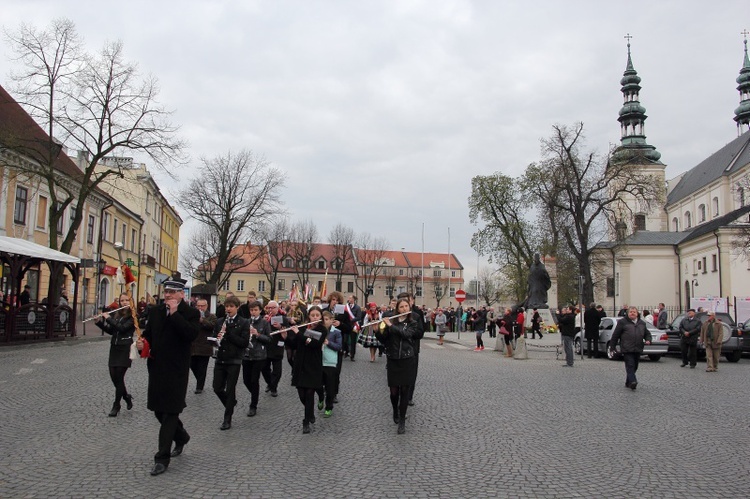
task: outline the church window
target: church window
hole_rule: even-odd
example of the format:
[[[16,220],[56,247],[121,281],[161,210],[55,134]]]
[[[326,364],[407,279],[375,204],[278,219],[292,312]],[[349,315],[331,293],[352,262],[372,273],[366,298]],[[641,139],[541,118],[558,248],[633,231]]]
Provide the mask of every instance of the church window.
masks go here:
[[[719,215],[719,202],[718,197],[714,197],[712,201],[712,216],[714,217],[718,217]]]
[[[674,233],[679,231],[679,221],[677,217],[674,217],[672,221],[672,225]]]
[[[706,208],[705,204],[700,204],[698,208],[698,223],[700,223],[705,222],[706,218]]]
[[[684,215],[684,221],[685,229],[688,229],[692,227],[691,213],[687,210]]]
[[[634,218],[634,228],[636,231],[641,230],[646,230],[646,216],[643,214],[637,214]]]
[[[717,256],[716,254],[712,254],[712,271],[715,272],[717,271]]]

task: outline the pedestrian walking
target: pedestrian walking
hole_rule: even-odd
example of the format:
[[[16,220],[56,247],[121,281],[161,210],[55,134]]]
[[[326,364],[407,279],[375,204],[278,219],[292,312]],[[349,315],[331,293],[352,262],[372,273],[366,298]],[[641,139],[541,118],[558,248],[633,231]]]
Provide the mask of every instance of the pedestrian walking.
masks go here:
[[[128,411],[133,408],[132,395],[128,394],[124,380],[126,372],[131,366],[130,351],[135,330],[135,326],[131,311],[127,308],[122,308],[112,314],[105,312],[94,324],[111,336],[108,363],[110,377],[115,388],[115,399],[108,417],[116,417],[121,409],[121,400],[125,400]],[[130,307],[130,297],[124,293],[119,296],[119,307]]]
[[[619,320],[613,332],[610,342],[611,344],[610,349],[615,350],[618,343],[621,344],[620,350],[623,357],[626,371],[626,379],[625,386],[635,391],[638,384],[636,373],[639,364],[639,360],[644,348],[644,344],[648,345],[651,343],[652,337],[645,322],[639,316],[639,312],[637,307],[629,307],[626,317]]]
[[[200,323],[200,314],[198,310],[189,306],[184,300],[185,280],[172,278],[163,282],[164,302],[151,310],[147,324],[142,336],[137,342],[136,347],[142,351],[148,346],[148,409],[153,411],[160,424],[158,443],[158,450],[154,457],[154,465],[151,471],[152,477],[164,473],[170,464],[170,458],[179,456],[190,438],[179,417],[186,404],[185,398],[188,384],[190,364],[190,345],[198,335]],[[176,447],[171,448],[173,441]]]
[[[387,379],[393,412],[393,420],[398,426],[398,434],[405,434],[405,422],[409,399],[410,387],[415,384],[417,375],[417,363],[415,343],[423,334],[421,325],[413,313],[409,313],[411,309],[409,298],[400,298],[397,303],[397,314],[406,314],[399,317],[385,318],[381,325],[377,334],[378,340],[386,346],[387,358]]]

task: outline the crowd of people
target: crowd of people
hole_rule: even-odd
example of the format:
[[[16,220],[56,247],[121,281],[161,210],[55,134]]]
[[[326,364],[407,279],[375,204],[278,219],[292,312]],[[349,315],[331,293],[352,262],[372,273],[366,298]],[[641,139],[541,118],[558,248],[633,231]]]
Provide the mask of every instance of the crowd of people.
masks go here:
[[[125,387],[125,375],[132,362],[134,350],[147,359],[148,377],[147,407],[159,421],[158,448],[150,474],[155,476],[165,472],[173,458],[180,456],[191,437],[179,417],[186,406],[186,395],[191,371],[195,379],[195,395],[204,393],[210,359],[214,359],[212,388],[223,408],[222,431],[231,430],[238,398],[236,389],[240,376],[250,395],[247,417],[254,417],[258,411],[261,377],[270,396],[277,397],[285,358],[291,369],[291,382],[303,407],[302,434],[309,434],[316,419],[316,405],[323,418],[331,418],[340,392],[343,360],[355,361],[358,344],[369,350],[371,363],[384,354],[393,418],[398,434],[406,433],[406,410],[412,405],[418,370],[420,343],[429,320],[421,308],[414,306],[414,296],[404,292],[384,307],[369,303],[364,311],[356,304],[356,297],[333,292],[324,297],[314,297],[312,303],[268,301],[265,305],[250,292],[244,304],[230,292],[213,315],[205,299],[185,300],[183,280],[171,279],[164,282],[162,303],[138,305],[138,321],[126,307],[131,300],[125,293],[98,318],[97,326],[111,336],[109,360],[110,377],[115,388],[115,400],[108,416],[117,417],[123,399],[130,410],[134,400]],[[141,326],[144,332],[139,336],[135,333]]]

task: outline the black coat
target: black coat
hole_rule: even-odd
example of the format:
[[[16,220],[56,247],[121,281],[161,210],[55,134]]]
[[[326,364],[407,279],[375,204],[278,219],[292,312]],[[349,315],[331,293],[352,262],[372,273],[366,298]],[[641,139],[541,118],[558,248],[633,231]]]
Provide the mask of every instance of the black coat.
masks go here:
[[[250,321],[236,314],[231,324],[227,324],[226,328],[216,353],[216,364],[241,364],[244,353],[249,343],[249,335]],[[216,323],[214,330],[216,337],[229,319],[229,316],[225,316]]]
[[[320,340],[305,336],[305,332],[309,329],[305,328],[296,333],[289,332],[286,342],[295,352],[293,369],[292,374],[292,385],[301,388],[318,388],[323,387],[322,347],[328,333],[322,323],[318,323],[310,330],[321,334]]]
[[[252,317],[249,319],[251,327],[257,329],[258,335],[254,336],[250,335],[250,341],[244,355],[244,360],[258,361],[267,359],[267,347],[272,341],[270,325],[261,316],[254,320]]]
[[[263,319],[269,323],[271,333],[270,335],[271,341],[267,346],[267,358],[276,360],[284,358],[285,351],[284,340],[280,334],[271,334],[280,329],[287,328],[290,324],[288,318],[284,315],[280,313],[275,315],[282,317],[281,328],[275,328],[271,323],[271,318],[267,316]]]
[[[601,319],[601,316],[599,312],[596,308],[588,308],[584,313],[584,323],[585,339],[597,339],[599,334],[599,327]]]
[[[575,337],[576,334],[575,329],[575,314],[568,313],[566,314],[562,314],[557,316],[560,333],[562,336]]]
[[[376,332],[376,337],[385,347],[388,360],[395,359],[402,359],[414,357],[417,355],[416,343],[423,335],[422,329],[419,324],[414,318],[413,313],[410,321],[393,322],[391,326],[386,326]]]
[[[187,389],[190,369],[191,345],[199,333],[200,321],[200,312],[183,301],[179,304],[177,312],[167,317],[165,303],[151,308],[147,325],[142,336],[149,342],[150,354],[147,363],[149,376],[148,385],[148,409],[156,412],[171,413],[180,413],[186,406],[185,397]]]
[[[99,320],[94,324],[111,336],[108,367],[131,367],[130,348],[133,342],[133,335],[135,331],[133,317],[129,314],[122,316],[111,315],[105,320]]]
[[[210,313],[206,313],[204,318],[200,320],[200,328],[198,337],[194,341],[191,346],[191,356],[212,356],[215,343],[211,342],[207,338],[214,335],[214,328],[217,321],[216,316]]]

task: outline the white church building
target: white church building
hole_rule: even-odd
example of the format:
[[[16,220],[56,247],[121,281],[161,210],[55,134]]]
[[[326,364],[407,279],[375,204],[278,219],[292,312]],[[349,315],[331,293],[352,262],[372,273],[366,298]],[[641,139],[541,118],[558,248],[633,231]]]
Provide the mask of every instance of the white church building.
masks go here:
[[[720,311],[725,307],[730,314],[740,321],[750,318],[750,260],[736,245],[740,230],[750,228],[750,201],[749,196],[750,180],[750,61],[745,39],[744,62],[737,80],[741,102],[734,115],[739,136],[688,171],[671,180],[666,180],[666,167],[655,147],[647,144],[644,132],[645,109],[639,102],[640,79],[633,67],[629,43],[627,66],[621,81],[624,103],[620,111],[621,144],[612,155],[611,161],[633,161],[665,185],[664,203],[649,211],[636,206],[631,202],[623,217],[612,224],[615,228],[609,240],[595,245],[593,256],[595,301],[602,304],[609,313],[625,305],[633,305],[644,309],[664,302],[673,318],[678,312],[700,303]]]

